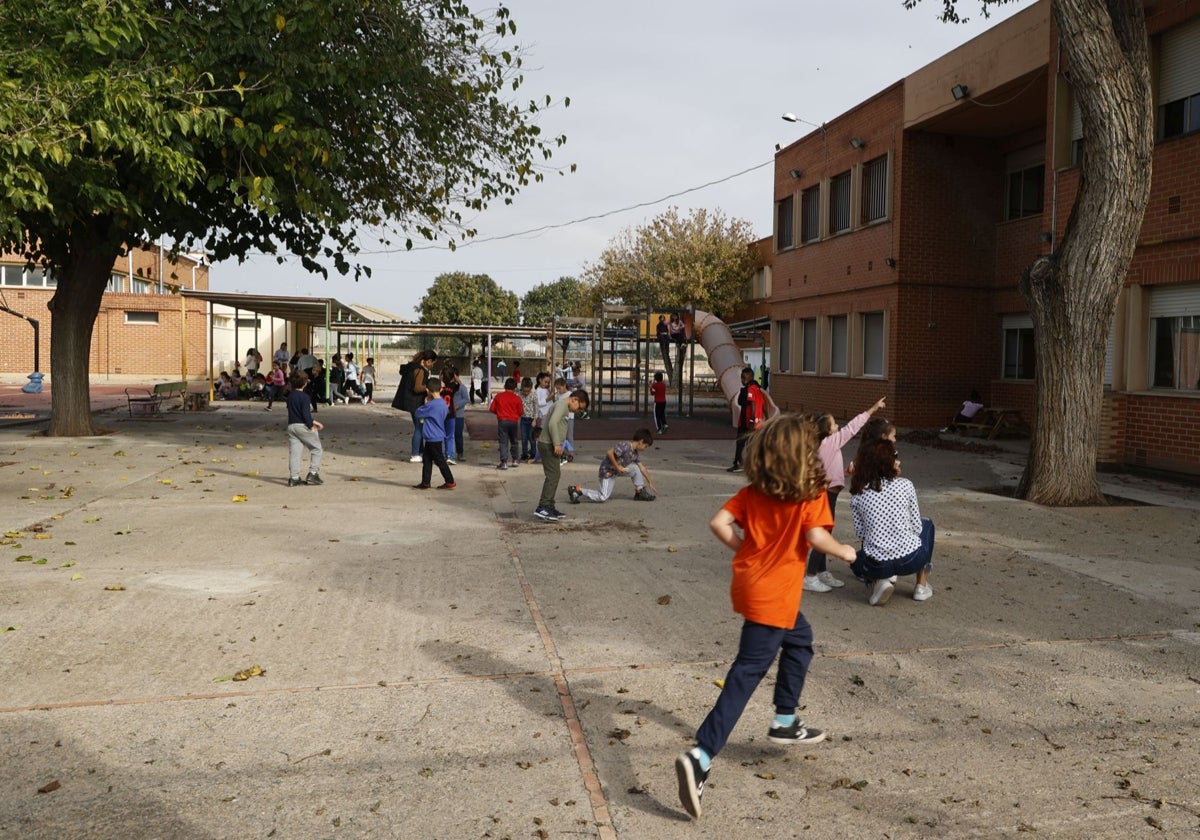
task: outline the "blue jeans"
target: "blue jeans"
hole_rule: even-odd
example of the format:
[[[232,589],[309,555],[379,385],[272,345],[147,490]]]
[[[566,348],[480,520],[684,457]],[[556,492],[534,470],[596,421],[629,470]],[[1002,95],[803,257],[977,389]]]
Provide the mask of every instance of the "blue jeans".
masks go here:
[[[462,456],[465,451],[464,440],[465,416],[459,415],[454,418],[454,430],[453,434],[455,446],[454,450],[458,456]]]
[[[523,417],[520,420],[521,460],[527,460],[533,458],[535,453],[535,448],[532,436],[533,426],[533,417]]]
[[[456,448],[456,440],[454,434],[454,422],[455,418],[447,418],[447,432],[444,441],[444,457],[448,459],[457,459]]]
[[[413,430],[411,442],[411,455],[415,457],[423,455],[423,444],[422,421],[417,418],[414,410],[410,413],[413,423]]]
[[[897,576],[916,574],[931,568],[932,556],[935,539],[935,526],[929,518],[922,518],[921,547],[909,554],[895,559],[879,561],[860,550],[855,560],[850,569],[857,578],[870,581]]]
[[[696,738],[700,747],[711,757],[715,757],[724,746],[752,694],[766,674],[778,651],[780,655],[774,692],[775,713],[783,715],[795,713],[813,655],[811,626],[799,611],[793,629],[776,628],[748,621],[743,624],[737,655],[725,679],[725,684],[714,706],[698,730]]]

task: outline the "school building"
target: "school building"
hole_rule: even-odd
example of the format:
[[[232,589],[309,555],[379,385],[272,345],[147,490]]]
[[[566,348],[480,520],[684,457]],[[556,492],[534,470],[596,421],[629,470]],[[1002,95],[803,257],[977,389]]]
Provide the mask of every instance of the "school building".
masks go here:
[[[1048,0],[1040,1],[776,152],[773,245],[771,250],[772,394],[780,407],[852,416],[886,395],[890,414],[901,426],[942,427],[974,388],[988,404],[1034,412],[1036,364],[1031,318],[1017,287],[1022,271],[1063,233],[1078,184],[1081,126],[1068,81],[1059,73],[1059,52]],[[1139,241],[1118,305],[1106,361],[1101,463],[1200,474],[1200,0],[1147,3],[1157,121],[1152,190]]]

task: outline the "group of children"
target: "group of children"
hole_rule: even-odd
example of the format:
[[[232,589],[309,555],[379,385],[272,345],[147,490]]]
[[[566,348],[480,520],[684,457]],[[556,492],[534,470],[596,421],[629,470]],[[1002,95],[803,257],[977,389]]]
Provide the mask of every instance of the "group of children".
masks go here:
[[[738,650],[717,700],[696,733],[696,746],[680,754],[675,762],[679,798],[688,815],[698,819],[712,761],[722,749],[752,695],[778,654],[779,660],[773,697],[775,713],[766,738],[776,744],[809,744],[825,740],[825,733],[799,719],[796,712],[813,653],[813,630],[799,608],[804,590],[823,592],[842,585],[824,566],[829,555],[841,560],[870,587],[869,604],[886,604],[900,575],[916,574],[913,600],[924,601],[933,595],[928,581],[934,544],[934,523],[920,515],[913,483],[900,477],[900,461],[895,447],[896,429],[889,421],[871,416],[885,406],[882,399],[840,428],[833,417],[781,414],[758,425],[739,442],[738,455],[749,483],[713,515],[709,529],[733,552],[731,594],[733,609],[744,617]],[[832,538],[833,508],[846,479],[840,448],[859,430],[864,434],[850,472],[854,528],[864,547],[859,551]]]

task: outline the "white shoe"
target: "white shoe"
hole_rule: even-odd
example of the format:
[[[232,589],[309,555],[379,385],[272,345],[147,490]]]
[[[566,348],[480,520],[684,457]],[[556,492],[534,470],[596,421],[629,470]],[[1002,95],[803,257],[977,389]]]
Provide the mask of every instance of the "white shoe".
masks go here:
[[[844,582],[834,576],[830,571],[826,570],[817,574],[818,579],[829,588],[840,588],[844,586]]]
[[[409,463],[422,463],[422,456],[418,455],[410,456]]]
[[[913,594],[913,599],[917,601],[924,601],[930,599],[933,593],[932,586],[926,583],[927,584],[917,584]]]
[[[829,592],[832,588],[822,581],[818,575],[805,575],[803,583],[803,590],[815,592]]]
[[[449,465],[457,465],[457,460],[453,458],[447,458],[445,462]]]
[[[876,580],[869,597],[869,604],[873,606],[886,604],[890,598],[894,589],[894,582],[890,579],[880,579]]]

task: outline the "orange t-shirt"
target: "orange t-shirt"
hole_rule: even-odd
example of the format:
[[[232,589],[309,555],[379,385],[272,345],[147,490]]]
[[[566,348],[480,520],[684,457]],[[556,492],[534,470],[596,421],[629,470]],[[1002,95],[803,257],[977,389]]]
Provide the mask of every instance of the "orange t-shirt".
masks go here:
[[[732,515],[743,532],[744,541],[732,560],[733,573],[730,591],[733,609],[750,621],[769,626],[789,629],[794,627],[802,594],[808,548],[805,535],[808,530],[818,527],[832,529],[834,522],[826,494],[822,493],[815,499],[802,502],[781,501],[765,494],[750,485],[741,490],[722,507]]]

